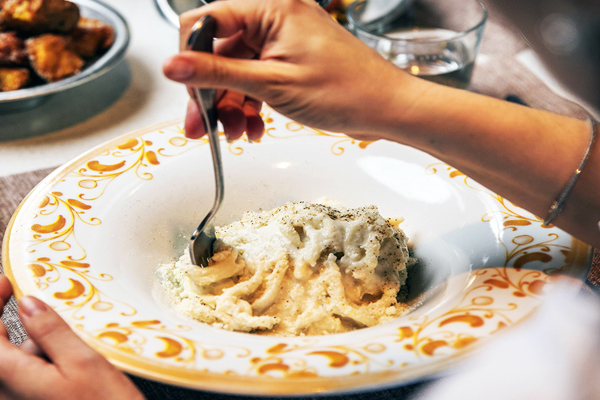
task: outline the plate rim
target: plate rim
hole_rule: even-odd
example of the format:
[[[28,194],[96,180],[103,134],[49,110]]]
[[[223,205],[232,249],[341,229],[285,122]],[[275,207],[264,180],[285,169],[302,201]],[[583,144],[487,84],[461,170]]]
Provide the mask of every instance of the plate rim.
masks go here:
[[[166,127],[175,124],[180,123],[185,119],[180,117],[166,122],[159,123],[118,136],[101,143],[80,154],[74,158],[55,169],[32,188],[19,204],[13,213],[6,227],[2,241],[2,247],[1,251],[2,259],[2,266],[4,270],[4,274],[8,277],[12,284],[15,297],[18,299],[24,295],[16,282],[12,273],[9,254],[9,241],[14,224],[20,211],[30,198],[44,187],[57,180],[59,175],[67,169],[85,159],[91,156],[99,153],[108,146],[114,143],[119,143],[125,138],[133,137]]]
[[[231,375],[170,365],[166,366],[145,357],[118,352],[108,345],[95,340],[69,323],[70,328],[89,345],[104,356],[114,365],[121,370],[148,379],[189,388],[205,390],[217,393],[266,396],[306,396],[318,394],[334,395],[364,392],[394,388],[448,374],[449,368],[463,362],[476,354],[492,339],[488,336],[482,340],[441,359],[432,364],[426,363],[403,370],[397,368],[385,371],[371,372],[357,375],[302,377],[291,379],[279,379],[266,376],[245,376],[237,375],[235,379],[231,379]],[[2,257],[4,272],[13,285],[15,297],[19,299],[24,295],[14,277],[10,256],[9,245],[12,232],[21,209],[31,198],[61,178],[63,174],[82,162],[125,140],[182,123],[184,118],[178,118],[140,129],[112,138],[84,152],[56,169],[47,176],[28,193],[15,210],[6,228],[2,246]],[[577,248],[581,263],[575,263],[572,268],[579,264],[577,271],[589,273],[593,259],[593,247],[569,234],[571,238],[573,246]],[[529,320],[530,313],[520,321],[509,327],[507,332]],[[493,336],[495,340],[506,333],[500,332]],[[584,285],[584,281],[577,279],[578,284]],[[563,274],[569,276],[569,269]],[[402,380],[397,380],[402,375]]]

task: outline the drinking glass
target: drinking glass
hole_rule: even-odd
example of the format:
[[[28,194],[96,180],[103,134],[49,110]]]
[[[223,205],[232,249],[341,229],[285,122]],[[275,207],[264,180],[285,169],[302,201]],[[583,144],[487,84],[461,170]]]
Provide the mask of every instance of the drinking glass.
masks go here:
[[[479,48],[487,15],[486,7],[477,0],[394,0],[403,11],[392,20],[385,18],[369,19],[367,14],[371,15],[369,0],[358,0],[351,4],[347,11],[348,27],[351,32],[398,67],[418,77],[449,86],[465,89],[469,86],[473,70],[475,58]]]

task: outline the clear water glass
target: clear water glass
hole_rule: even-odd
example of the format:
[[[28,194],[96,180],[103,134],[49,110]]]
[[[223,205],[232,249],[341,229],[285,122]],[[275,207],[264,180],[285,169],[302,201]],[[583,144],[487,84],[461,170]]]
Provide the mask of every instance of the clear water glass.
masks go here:
[[[358,0],[351,4],[347,11],[348,27],[351,32],[398,67],[416,76],[445,85],[464,89],[469,86],[477,53],[480,45],[487,14],[485,6],[477,0],[404,0],[403,13],[393,20],[382,18],[378,21],[369,21],[365,16],[371,0]]]

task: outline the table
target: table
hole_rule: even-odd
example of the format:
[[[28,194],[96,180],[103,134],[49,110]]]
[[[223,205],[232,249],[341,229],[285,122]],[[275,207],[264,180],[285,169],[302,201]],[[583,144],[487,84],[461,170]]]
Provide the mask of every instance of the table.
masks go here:
[[[187,99],[186,91],[182,86],[169,81],[162,76],[162,62],[178,50],[178,31],[161,17],[151,0],[105,0],[127,19],[131,32],[131,43],[124,61],[104,76],[80,87],[54,96],[45,104],[33,110],[11,115],[0,114],[0,242],[12,213],[26,193],[53,169],[92,147],[112,138],[144,127],[183,116]],[[555,92],[569,96],[546,72],[521,38],[492,8],[480,52],[476,65],[471,90],[499,98],[514,94],[534,107],[584,118],[585,113],[579,106],[557,96]],[[130,377],[149,399],[199,399],[210,398],[233,399],[237,396],[218,395],[169,386],[135,377]],[[427,381],[395,389],[347,396],[342,398],[397,399],[412,397],[432,382]],[[15,343],[19,343],[26,338],[15,315],[16,304],[11,302],[3,318]],[[600,253],[596,253],[593,267],[588,279],[588,287],[596,288],[600,279]],[[592,109],[588,110],[598,118],[600,113]],[[335,399],[343,396],[329,397]]]

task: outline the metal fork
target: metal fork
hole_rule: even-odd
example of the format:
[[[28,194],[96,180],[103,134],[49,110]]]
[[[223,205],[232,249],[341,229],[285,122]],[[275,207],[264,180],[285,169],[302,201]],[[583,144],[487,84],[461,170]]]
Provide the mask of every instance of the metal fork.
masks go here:
[[[201,113],[205,131],[208,136],[212,156],[216,188],[213,207],[194,232],[190,240],[189,252],[192,263],[202,267],[207,267],[211,258],[214,254],[214,244],[216,237],[213,221],[224,197],[224,182],[217,124],[216,95],[216,89],[202,89],[194,88],[193,93]],[[187,45],[188,50],[200,51],[213,53],[213,40],[216,29],[216,20],[209,15],[199,20],[193,27]]]

